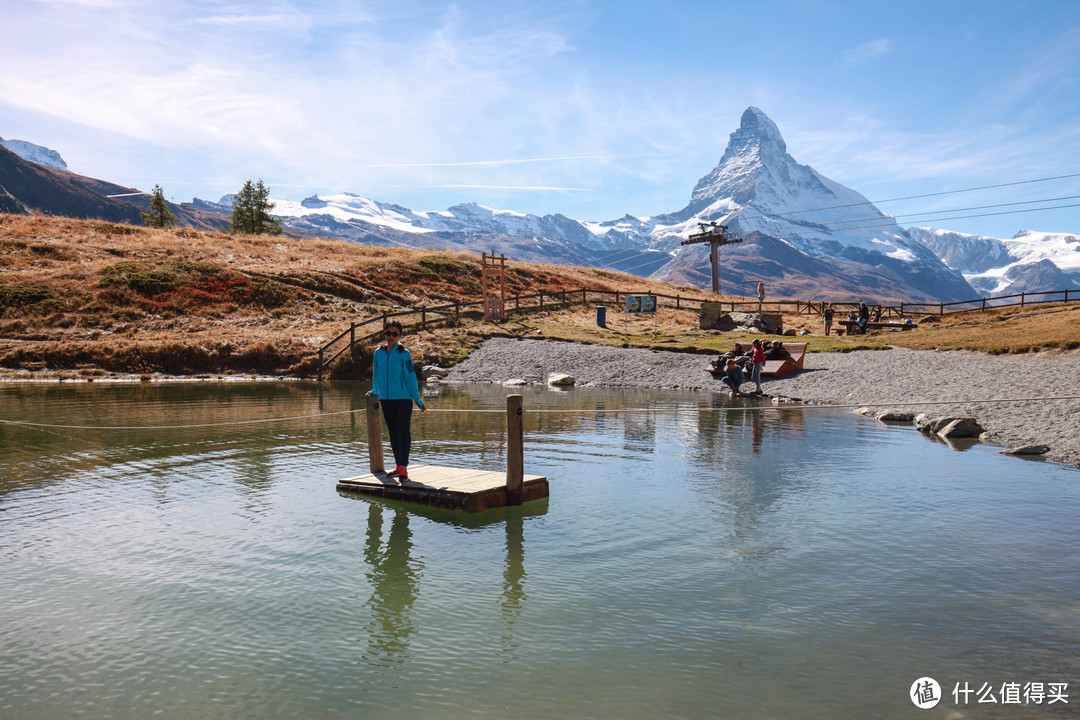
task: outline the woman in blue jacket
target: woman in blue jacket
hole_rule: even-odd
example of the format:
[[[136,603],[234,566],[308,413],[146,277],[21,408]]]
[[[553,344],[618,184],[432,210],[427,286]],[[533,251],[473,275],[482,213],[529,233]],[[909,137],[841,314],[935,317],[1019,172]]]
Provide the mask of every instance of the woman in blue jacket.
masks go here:
[[[396,464],[395,470],[387,475],[396,475],[403,479],[408,478],[407,469],[411,447],[411,418],[414,400],[422,412],[426,412],[426,407],[420,397],[417,378],[410,352],[399,343],[403,328],[398,320],[390,320],[384,329],[385,343],[375,350],[373,366],[373,385],[370,394],[380,400]]]

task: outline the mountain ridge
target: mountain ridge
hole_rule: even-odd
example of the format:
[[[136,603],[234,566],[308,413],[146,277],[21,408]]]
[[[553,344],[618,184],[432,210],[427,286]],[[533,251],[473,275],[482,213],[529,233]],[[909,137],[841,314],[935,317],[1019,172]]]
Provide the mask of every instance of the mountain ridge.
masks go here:
[[[368,244],[476,252],[501,252],[517,260],[612,268],[660,280],[709,287],[711,275],[707,245],[682,245],[702,222],[720,222],[746,241],[720,250],[721,285],[740,292],[744,284],[765,283],[770,295],[814,298],[947,301],[972,299],[981,291],[1052,276],[1046,265],[1038,272],[1011,261],[1006,241],[990,238],[972,240],[957,233],[904,228],[857,192],[794,160],[777,125],[758,107],[745,109],[717,165],[694,185],[688,203],[681,210],[650,216],[631,216],[602,221],[577,220],[556,212],[542,216],[490,208],[475,202],[460,203],[440,211],[419,211],[346,192],[311,196],[299,202],[271,199],[288,235],[295,237],[326,236]],[[2,175],[7,162],[0,158],[0,211],[65,213],[81,218],[98,211],[103,218],[139,224],[139,211],[146,206],[146,195],[106,200],[85,196],[84,191],[106,196],[138,191],[79,176],[52,168],[22,173],[28,177],[50,171],[56,194],[84,195],[80,202],[51,203]],[[198,199],[172,207],[184,223],[199,227],[227,227],[232,195],[215,202]],[[1054,255],[1033,259],[1054,262]],[[1058,268],[1068,279],[1072,270]]]

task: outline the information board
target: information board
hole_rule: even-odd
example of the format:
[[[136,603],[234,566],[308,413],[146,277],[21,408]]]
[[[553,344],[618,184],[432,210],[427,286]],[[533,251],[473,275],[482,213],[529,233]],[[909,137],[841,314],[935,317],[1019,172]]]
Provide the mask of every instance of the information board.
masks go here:
[[[649,294],[641,294],[639,295],[628,295],[626,301],[626,313],[655,313],[657,310],[657,296]]]

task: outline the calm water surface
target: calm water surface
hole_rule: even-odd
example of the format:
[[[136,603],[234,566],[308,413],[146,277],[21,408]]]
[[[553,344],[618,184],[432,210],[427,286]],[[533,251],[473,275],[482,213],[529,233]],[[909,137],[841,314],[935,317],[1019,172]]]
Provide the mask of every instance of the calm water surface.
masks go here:
[[[905,428],[886,428],[842,410],[776,409],[752,413],[709,394],[576,389],[568,392],[526,388],[526,472],[549,476],[551,499],[477,517],[434,513],[338,494],[335,480],[366,471],[364,413],[256,424],[222,424],[362,409],[364,386],[258,383],[0,386],[0,418],[63,425],[119,426],[206,425],[185,429],[103,430],[0,426],[0,718],[660,718],[1075,717],[1080,700],[1080,471],[1059,465],[1007,458],[982,445],[960,452]],[[415,419],[415,462],[502,469],[506,442],[500,414],[431,412]],[[504,388],[451,386],[432,393],[432,408],[503,409]],[[1068,683],[1069,703],[1002,705],[1002,684]],[[936,678],[946,696],[934,710],[918,710],[908,698],[909,686],[922,675]],[[990,684],[999,704],[956,703],[951,690],[965,681],[974,690]]]

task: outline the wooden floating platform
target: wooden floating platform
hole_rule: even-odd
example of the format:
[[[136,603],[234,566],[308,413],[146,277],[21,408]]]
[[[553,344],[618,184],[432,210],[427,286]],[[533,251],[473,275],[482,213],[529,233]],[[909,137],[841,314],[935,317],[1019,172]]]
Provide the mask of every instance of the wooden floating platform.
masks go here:
[[[409,478],[403,481],[381,471],[343,479],[337,482],[337,490],[437,507],[473,512],[512,505],[506,484],[508,478],[505,472],[488,471],[427,465],[409,465]],[[548,497],[549,491],[547,477],[524,475],[521,486],[521,503]]]

